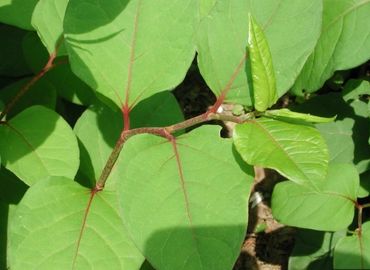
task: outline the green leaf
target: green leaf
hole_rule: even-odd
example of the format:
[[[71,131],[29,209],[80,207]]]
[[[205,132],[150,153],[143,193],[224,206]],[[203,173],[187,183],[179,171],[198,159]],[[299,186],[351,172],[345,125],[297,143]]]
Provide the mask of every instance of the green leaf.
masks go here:
[[[370,221],[362,225],[362,231],[361,235],[357,232],[350,236],[345,237],[338,241],[335,249],[334,256],[334,269],[370,269]]]
[[[301,122],[312,123],[326,123],[331,122],[335,120],[335,116],[329,118],[325,117],[321,117],[309,114],[302,113],[290,111],[289,109],[283,108],[284,109],[273,110],[269,110],[264,113],[264,116],[270,117],[274,119],[285,121],[289,121],[290,120],[292,121],[297,120],[298,122],[303,121]]]
[[[79,154],[77,142],[72,130],[59,114],[40,106],[34,106],[25,110],[5,124],[0,125],[0,151],[3,165],[11,171],[27,184],[31,185],[43,178],[50,176],[63,176],[73,178],[77,171],[79,164]]]
[[[223,89],[232,88],[226,100],[232,102],[248,105],[252,104],[245,62],[248,36],[248,16],[250,12],[262,28],[266,36],[270,48],[275,71],[278,96],[282,95],[291,87],[309,55],[313,50],[320,33],[322,12],[322,0],[283,1],[267,0],[262,1],[256,0],[245,1],[235,0],[228,1],[200,1],[200,24],[197,36],[198,63],[202,76],[215,94],[219,96]]]
[[[22,44],[23,38],[27,35],[26,31],[13,27],[6,25],[0,24],[0,60],[0,74],[11,77],[19,77],[24,75],[29,74],[30,70],[27,65],[22,52]]]
[[[55,88],[48,82],[44,80],[40,80],[33,84],[23,97],[18,100],[12,109],[7,115],[7,120],[24,110],[33,105],[42,105],[51,109],[54,109],[56,104],[56,99],[57,97]],[[25,78],[7,86],[0,91],[0,99],[7,105],[17,94],[32,78]]]
[[[331,0],[324,0],[323,23],[320,38],[313,53],[311,54],[306,63],[294,86],[293,91],[296,94],[302,95],[304,90],[307,92],[313,92],[320,88],[328,78],[332,76],[336,70],[343,70],[352,68],[368,60],[370,57],[369,49],[370,45],[370,30],[369,26],[370,1],[366,0],[343,1]]]
[[[299,229],[295,236],[295,241],[294,248],[289,258],[288,269],[291,270],[303,270],[301,269],[310,270],[333,270],[333,251],[336,244],[339,239],[345,236],[346,231],[332,232],[324,232],[312,230],[303,229]]]
[[[66,54],[64,46],[64,42],[60,44],[63,32],[63,20],[65,12],[68,2],[68,0],[39,0],[35,7],[32,17],[32,25],[35,29],[40,37],[43,43],[48,50],[49,54],[54,53],[58,45],[62,45],[58,50],[58,55],[62,55]]]
[[[358,99],[362,95],[370,95],[370,82],[365,80],[350,79],[345,85],[342,94],[344,101],[348,101],[352,99]]]
[[[74,269],[107,269],[107,265],[112,269],[139,269],[143,261],[143,257],[133,245],[119,217],[116,193],[112,190],[105,190],[98,193],[91,199],[91,191],[64,177],[53,177],[39,182],[30,188],[17,208],[10,226],[9,245],[8,251],[10,268],[15,270],[34,269],[53,269],[57,270]],[[80,239],[80,232],[84,222],[84,215],[88,211],[82,236]],[[92,201],[89,210],[87,208],[90,198]]]
[[[329,123],[325,124],[319,124],[318,129],[328,133],[323,135],[328,141],[330,154],[335,158],[336,156],[340,154],[340,160],[346,162],[351,157],[351,162],[356,165],[359,173],[363,173],[369,167],[370,155],[370,151],[368,139],[370,132],[370,123],[368,117],[368,112],[366,109],[366,104],[360,100],[354,100],[349,104],[345,102],[340,94],[336,93],[329,93],[331,94],[317,96],[294,108],[295,111],[310,113],[314,112],[317,115],[325,117],[329,117],[337,114],[337,119],[334,125]],[[345,153],[349,154],[346,159]],[[343,123],[338,123],[339,120]],[[352,148],[353,152],[350,152]]]
[[[346,118],[342,120],[336,120],[335,122],[315,125],[325,140],[328,147],[329,152],[330,162],[337,163],[353,163],[354,158],[355,146],[352,136],[353,136],[352,130],[354,126],[354,120],[350,118]]]
[[[108,0],[102,5],[100,0],[70,0],[66,12],[64,22],[65,37],[70,61],[74,72],[94,89],[111,100],[120,107],[133,107],[140,101],[158,92],[170,89],[177,85],[183,80],[195,54],[195,48],[193,40],[196,9],[196,0],[178,1],[173,1],[169,4],[168,0],[152,1],[143,1],[139,0],[127,1]]]
[[[277,101],[278,95],[277,97],[275,76],[270,49],[263,31],[250,13],[249,16],[249,38],[248,40],[249,56],[251,63],[251,67],[253,86],[253,94],[254,106],[257,111],[264,111],[273,105]]]
[[[300,185],[290,182],[285,182],[277,184],[274,189],[272,196],[272,210],[274,217],[282,223],[288,225],[304,228],[327,231],[335,231],[347,228],[351,223],[353,219],[355,206],[359,185],[359,178],[357,170],[353,165],[347,164],[330,164],[328,174],[325,182],[319,189],[306,185]]]
[[[31,23],[31,17],[34,9],[36,5],[39,0],[0,0],[0,22],[12,25],[28,30],[33,30]]]
[[[328,162],[328,154],[327,147],[323,139],[315,128],[305,125],[299,125],[267,118],[260,118],[255,120],[250,120],[243,124],[237,125],[234,131],[233,139],[237,150],[248,164],[274,169],[289,179],[299,184],[310,183],[315,186],[321,182],[326,177]]]
[[[123,219],[135,243],[155,269],[210,269],[219,270],[231,269],[240,251],[240,247],[244,238],[248,211],[246,207],[253,179],[252,168],[243,163],[233,151],[230,139],[223,139],[219,137],[220,128],[213,126],[203,126],[191,132],[178,137],[175,141],[171,142],[166,139],[147,134],[138,135],[131,138],[124,147],[124,153],[120,155],[109,181],[117,181],[118,185],[120,205]]]
[[[93,188],[95,181],[100,175],[109,156],[112,151],[115,144],[119,137],[123,127],[122,114],[120,111],[114,111],[107,107],[99,103],[84,112],[77,122],[74,129],[75,132],[80,141],[81,160],[80,171]],[[150,126],[164,126],[183,121],[183,115],[173,95],[169,92],[162,92],[140,102],[133,110],[130,115],[131,128]],[[108,181],[107,185],[112,184]]]

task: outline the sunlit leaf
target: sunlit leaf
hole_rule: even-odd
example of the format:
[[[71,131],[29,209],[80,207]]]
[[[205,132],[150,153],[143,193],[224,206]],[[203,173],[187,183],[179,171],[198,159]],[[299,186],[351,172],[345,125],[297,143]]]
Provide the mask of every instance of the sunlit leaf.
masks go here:
[[[272,199],[272,210],[274,217],[282,223],[288,225],[317,230],[328,231],[335,231],[347,228],[351,223],[353,219],[359,184],[359,178],[357,170],[353,165],[347,164],[330,164],[328,174],[324,184],[319,189],[304,185],[300,185],[290,182],[279,183],[274,189]]]
[[[270,50],[265,36],[261,28],[251,15],[249,15],[249,26],[248,55],[251,62],[251,67],[253,86],[253,96],[254,106],[257,110],[262,112],[273,105],[276,102],[277,98],[275,75]]]
[[[260,118],[255,120],[250,120],[243,124],[237,125],[234,131],[233,139],[237,150],[248,164],[275,169],[289,179],[299,184],[308,183],[315,185],[320,184],[326,175],[328,163],[328,153],[326,145],[323,139],[315,128],[305,125],[301,125],[265,118]]]
[[[27,184],[31,185],[44,178],[50,176],[63,176],[73,178],[77,171],[79,164],[79,152],[76,138],[72,130],[62,117],[50,110],[40,106],[34,106],[25,110],[5,124],[0,125],[0,151],[2,158],[2,164],[16,175]]]
[[[219,128],[210,126],[204,126],[198,129],[179,137],[172,143],[166,139],[147,134],[136,136],[130,139],[124,147],[124,152],[120,156],[116,168],[109,181],[117,181],[119,188],[119,196],[123,219],[134,241],[155,269],[231,269],[240,251],[240,247],[244,238],[247,221],[247,203],[252,182],[252,168],[243,163],[238,156],[233,153],[231,140],[219,138]]]

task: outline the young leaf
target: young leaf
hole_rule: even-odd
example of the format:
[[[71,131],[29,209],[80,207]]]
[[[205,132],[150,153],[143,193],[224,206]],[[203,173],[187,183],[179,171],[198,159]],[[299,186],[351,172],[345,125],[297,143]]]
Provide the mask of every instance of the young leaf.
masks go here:
[[[31,185],[43,178],[50,176],[63,176],[73,178],[77,171],[79,164],[79,154],[77,141],[70,126],[55,112],[40,106],[34,106],[25,110],[4,124],[0,125],[0,150],[3,165],[11,171],[27,184]]]
[[[353,235],[345,237],[339,240],[335,248],[334,255],[334,269],[370,269],[370,222],[368,222],[364,224],[363,223],[361,235],[359,232],[355,232]]]
[[[249,58],[251,62],[251,66],[253,86],[253,98],[255,110],[263,112],[277,101],[278,95],[277,97],[275,76],[270,49],[263,31],[253,17],[249,13],[249,31],[248,38]]]
[[[323,23],[320,38],[313,53],[309,57],[293,88],[294,93],[302,95],[304,90],[308,92],[313,92],[320,88],[328,78],[332,76],[335,70],[343,70],[352,68],[368,60],[370,57],[369,49],[370,45],[370,31],[369,24],[370,2],[361,0],[348,1],[324,0]]]
[[[264,113],[265,116],[270,117],[274,119],[286,121],[292,120],[294,121],[295,120],[304,122],[309,123],[326,123],[331,122],[335,120],[335,116],[330,118],[326,117],[322,117],[316,116],[309,114],[295,112],[288,110],[290,109],[282,108],[284,109],[273,110],[269,110]]]
[[[237,150],[248,164],[275,169],[289,179],[299,184],[310,183],[314,185],[321,183],[326,176],[328,163],[328,155],[327,146],[317,130],[311,126],[294,124],[267,118],[259,118],[259,119],[247,121],[246,123],[237,125],[234,131],[233,139]]]
[[[38,182],[30,188],[17,208],[10,227],[8,253],[10,268],[15,270],[34,269],[53,269],[57,270],[74,269],[107,269],[108,264],[110,269],[139,269],[144,259],[132,243],[119,217],[116,193],[112,190],[105,190],[91,197],[91,191],[79,185],[72,180],[62,177],[52,177]]]
[[[127,1],[105,0],[103,6],[100,0],[70,0],[66,12],[64,20],[64,26],[67,48],[73,71],[82,79],[93,88],[120,107],[132,107],[142,100],[158,92],[172,88],[182,81],[190,65],[195,53],[195,48],[193,40],[195,31],[195,17],[197,5],[195,0],[179,1],[171,1],[169,5],[168,0],[150,1],[135,0]]]
[[[2,0],[0,3],[0,22],[12,25],[28,30],[34,30],[31,24],[31,17],[34,9],[36,5],[39,0],[22,0],[14,1]]]
[[[270,0],[258,1],[250,1],[231,0],[227,1],[200,1],[199,9],[200,17],[199,29],[197,35],[198,64],[202,75],[214,93],[218,96],[225,89],[232,88],[225,100],[247,105],[252,104],[248,82],[245,61],[248,36],[248,13],[253,14],[262,27],[268,41],[274,65],[277,86],[278,96],[282,95],[291,87],[310,53],[312,52],[320,33],[322,12],[322,0],[281,1]]]
[[[240,247],[244,237],[247,219],[247,202],[253,178],[252,168],[241,161],[239,157],[233,153],[231,140],[219,138],[219,128],[212,126],[204,126],[181,136],[171,142],[166,139],[147,134],[139,135],[132,138],[126,144],[109,181],[117,181],[122,217],[135,243],[155,269],[210,269],[219,270],[231,269],[240,251]]]
[[[58,55],[62,55],[66,54],[64,46],[64,42],[62,42],[63,26],[63,20],[66,8],[69,0],[39,0],[34,10],[32,17],[32,25],[36,30],[42,41],[45,46],[50,54],[54,52],[59,45]]]
[[[353,220],[354,214],[355,204],[359,187],[359,178],[357,170],[353,165],[347,164],[330,164],[326,180],[319,190],[307,185],[300,185],[290,182],[285,182],[277,184],[273,191],[272,200],[272,211],[275,218],[284,224],[304,228],[326,231],[335,231],[347,228]]]

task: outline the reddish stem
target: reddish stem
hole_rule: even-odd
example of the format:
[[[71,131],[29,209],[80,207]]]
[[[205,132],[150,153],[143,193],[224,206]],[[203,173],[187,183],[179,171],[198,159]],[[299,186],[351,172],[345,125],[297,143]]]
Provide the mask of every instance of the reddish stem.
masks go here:
[[[165,127],[145,127],[133,129],[128,129],[124,128],[114,148],[111,153],[105,166],[98,180],[94,189],[99,191],[103,189],[108,178],[113,168],[115,163],[118,158],[124,143],[131,137],[138,134],[151,134],[163,137],[171,141],[173,137],[173,133],[180,130],[193,126],[200,123],[206,122],[210,120],[216,120],[231,121],[237,123],[242,123],[247,119],[248,115],[240,117],[229,115],[214,113],[207,112],[200,115],[192,118],[180,123]],[[129,114],[123,113],[124,117]]]

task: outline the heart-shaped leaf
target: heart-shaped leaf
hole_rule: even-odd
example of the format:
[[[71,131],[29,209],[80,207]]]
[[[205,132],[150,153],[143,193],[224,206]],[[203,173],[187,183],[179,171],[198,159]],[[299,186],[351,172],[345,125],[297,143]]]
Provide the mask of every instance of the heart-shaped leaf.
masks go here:
[[[153,1],[144,1],[140,0],[124,1],[106,0],[102,6],[101,0],[70,0],[66,12],[64,20],[64,28],[67,47],[73,71],[94,89],[111,100],[120,107],[133,107],[140,101],[158,92],[172,88],[182,81],[190,65],[195,53],[195,48],[193,40],[195,31],[196,1],[194,0],[168,2],[167,0]]]
[[[347,164],[330,164],[328,174],[324,184],[318,190],[310,186],[297,185],[297,184],[290,182],[279,183],[274,189],[272,199],[272,209],[274,217],[284,224],[305,228],[327,231],[335,231],[347,228],[351,223],[353,219],[355,206],[359,185],[359,178],[357,170],[353,165]]]
[[[119,217],[116,193],[112,190],[105,190],[92,196],[91,191],[64,177],[54,177],[40,181],[30,188],[17,208],[10,226],[8,253],[10,268],[15,270],[34,269],[53,269],[57,270],[74,269],[107,269],[107,261],[110,269],[129,269],[138,270],[144,259],[132,243]]]
[[[219,270],[231,269],[240,251],[240,247],[244,238],[247,219],[247,203],[252,182],[252,168],[244,163],[240,159],[232,150],[232,142],[228,139],[219,138],[219,128],[212,126],[203,126],[172,141],[148,134],[136,136],[130,139],[124,147],[109,181],[117,181],[122,216],[125,223],[136,244],[155,269],[210,269]]]
[[[299,184],[308,183],[315,185],[320,184],[325,177],[327,172],[328,160],[328,153],[326,145],[320,134],[315,128],[305,125],[301,125],[265,118],[261,118],[254,120],[250,120],[243,124],[237,125],[234,131],[233,139],[237,150],[248,164],[275,169],[289,179]]]
[[[77,171],[79,164],[79,152],[76,138],[70,126],[55,112],[40,106],[34,106],[25,110],[4,124],[0,125],[0,151],[2,158],[2,164],[16,175],[27,184],[31,185],[44,178],[50,176],[63,176],[73,178]]]

